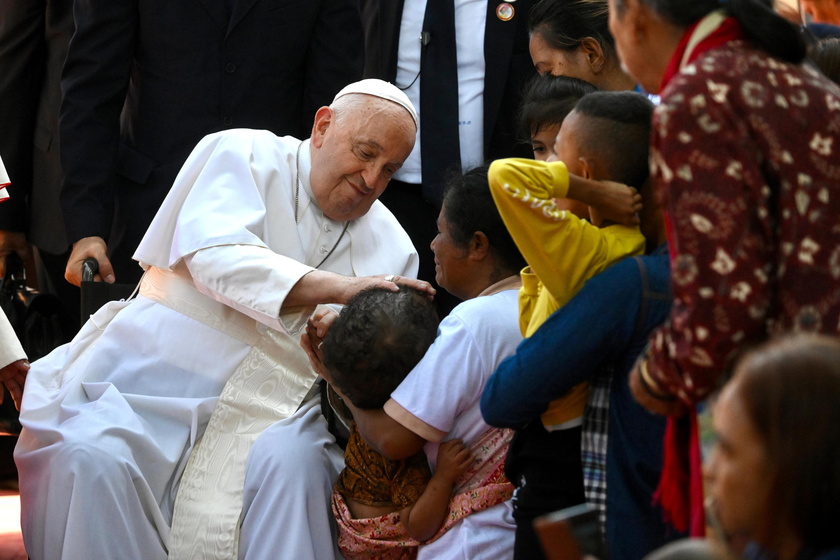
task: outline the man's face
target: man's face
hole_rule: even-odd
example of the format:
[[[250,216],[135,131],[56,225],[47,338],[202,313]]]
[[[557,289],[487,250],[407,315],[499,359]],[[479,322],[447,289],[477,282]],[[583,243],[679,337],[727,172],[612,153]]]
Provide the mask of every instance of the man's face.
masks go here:
[[[373,203],[384,190],[392,175],[398,170],[413,148],[415,136],[415,126],[407,111],[395,104],[385,100],[372,97],[359,107],[346,109],[337,120],[335,111],[326,107],[320,109],[316,115],[311,144],[312,150],[312,167],[310,178],[312,190],[318,205],[327,217],[337,221],[353,220],[366,214]]]

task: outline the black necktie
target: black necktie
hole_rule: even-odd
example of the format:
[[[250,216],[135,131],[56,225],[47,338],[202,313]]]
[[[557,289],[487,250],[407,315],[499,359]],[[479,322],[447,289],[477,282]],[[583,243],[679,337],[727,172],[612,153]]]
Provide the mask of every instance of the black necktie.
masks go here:
[[[457,60],[456,51],[454,0],[427,0],[423,30],[428,33],[428,43],[421,49],[420,106],[421,155],[423,195],[440,205],[442,199],[446,173],[456,169],[460,172],[460,147],[458,127],[459,118]]]

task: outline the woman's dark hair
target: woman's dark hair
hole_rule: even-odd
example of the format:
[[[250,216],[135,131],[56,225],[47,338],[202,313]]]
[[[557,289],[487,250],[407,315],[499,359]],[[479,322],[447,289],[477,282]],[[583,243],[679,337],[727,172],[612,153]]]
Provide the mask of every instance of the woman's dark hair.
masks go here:
[[[391,393],[422,358],[436,336],[438,321],[435,305],[423,294],[410,288],[401,287],[399,292],[378,288],[369,288],[352,297],[326,335],[322,347],[324,365],[329,369],[335,384],[354,405],[361,409],[380,409],[388,399]]]
[[[778,535],[780,526],[790,526],[810,550],[818,552],[840,546],[840,534],[837,530],[837,523],[840,518],[840,339],[810,334],[797,334],[774,340],[748,353],[739,364],[732,382],[757,433],[763,442],[772,479],[767,509],[770,526],[766,527],[768,546],[773,547],[773,536]]]
[[[492,252],[506,271],[518,273],[525,265],[525,260],[510,235],[501,217],[490,192],[487,174],[488,167],[484,165],[473,169],[461,175],[453,177],[448,181],[442,206],[442,212],[448,223],[450,236],[456,245],[466,248],[476,232],[482,232],[487,237]]]
[[[617,60],[615,43],[608,27],[608,0],[542,0],[531,8],[529,19],[529,33],[539,33],[546,42],[554,49],[570,51],[578,48],[584,38],[590,37],[596,40],[604,51],[604,56],[609,60]]]
[[[651,0],[640,0],[673,24],[680,27],[688,27],[715,10],[722,8],[740,23],[747,37],[757,46],[772,56],[785,61],[796,64],[800,63],[806,55],[806,45],[799,27],[784,18],[774,10],[772,0]],[[615,4],[620,14],[624,6],[624,0],[615,0]]]
[[[598,90],[595,86],[581,79],[565,76],[554,76],[550,74],[536,75],[526,86],[520,111],[520,127],[523,138],[529,141],[537,133],[546,127],[560,125],[581,97]]]

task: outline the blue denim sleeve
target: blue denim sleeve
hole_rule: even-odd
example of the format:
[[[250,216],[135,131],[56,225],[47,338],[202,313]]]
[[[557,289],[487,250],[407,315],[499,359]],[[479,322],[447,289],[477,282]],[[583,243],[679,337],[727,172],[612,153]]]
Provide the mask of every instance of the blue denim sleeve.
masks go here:
[[[550,402],[560,397],[577,384],[586,381],[604,365],[622,352],[632,335],[641,299],[642,287],[638,267],[632,259],[628,257],[590,280],[572,300],[553,314],[534,334],[519,345],[515,354],[504,360],[490,378],[484,390],[480,403],[482,415],[487,423],[496,427],[521,428],[544,412]]]

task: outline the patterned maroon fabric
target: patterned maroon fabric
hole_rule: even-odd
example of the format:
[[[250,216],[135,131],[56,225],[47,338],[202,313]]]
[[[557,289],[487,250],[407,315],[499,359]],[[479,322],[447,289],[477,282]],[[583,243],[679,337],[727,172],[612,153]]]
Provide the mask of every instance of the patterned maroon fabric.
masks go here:
[[[673,79],[662,92],[662,105],[655,110],[651,158],[655,183],[667,213],[675,301],[669,321],[653,335],[648,367],[659,386],[691,405],[712,391],[736,352],[777,332],[791,329],[838,333],[840,317],[840,89],[811,68],[782,63],[738,40],[706,52]]]
[[[357,425],[353,422],[345,452],[345,467],[339,475],[334,489],[348,499],[366,505],[383,507],[390,506],[396,511],[415,504],[424,491],[432,475],[425,453],[421,451],[404,460],[389,460],[367,444],[360,434]]]

